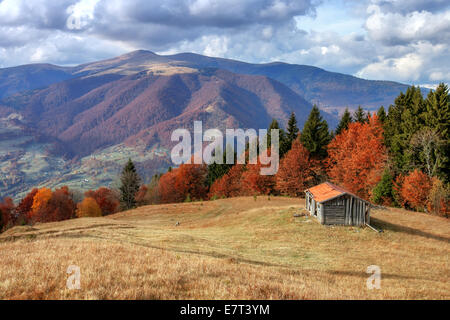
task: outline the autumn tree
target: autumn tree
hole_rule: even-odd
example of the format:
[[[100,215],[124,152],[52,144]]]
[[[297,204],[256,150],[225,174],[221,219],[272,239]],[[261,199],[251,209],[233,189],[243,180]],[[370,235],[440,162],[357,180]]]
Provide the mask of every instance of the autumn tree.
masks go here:
[[[427,207],[429,212],[448,218],[450,215],[450,187],[448,184],[446,185],[439,179],[437,177],[433,177],[432,182],[432,186],[429,193],[428,198],[428,203]]]
[[[348,129],[335,137],[328,147],[329,158],[327,159],[328,173],[331,179],[364,199],[368,199],[374,186],[380,181],[386,158],[386,152],[383,143],[383,130],[375,114],[373,117],[369,117],[367,123],[356,122],[349,124]]]
[[[240,181],[241,185],[241,195],[258,194],[267,195],[273,193],[275,185],[275,175],[261,175],[261,169],[263,166],[259,158],[258,159],[256,164],[247,164],[246,169],[242,174]]]
[[[15,207],[12,198],[8,197],[5,197],[1,203],[0,201],[0,232],[11,226],[14,222],[14,211]]]
[[[121,180],[120,193],[120,200],[122,207],[126,210],[136,207],[136,203],[135,196],[139,189],[141,180],[139,176],[135,167],[134,163],[129,159],[127,163],[123,168],[120,180]]]
[[[243,193],[241,180],[244,173],[247,167],[243,164],[235,164],[229,171],[229,172],[222,177],[216,180],[211,187],[209,194],[210,198],[219,197],[217,198],[228,197],[232,197],[242,195]]]
[[[64,186],[52,192],[50,189],[46,188],[39,189],[33,199],[32,212],[31,218],[32,222],[48,222],[59,221],[74,218],[75,214],[76,206],[71,197],[71,195],[68,187]]]
[[[119,196],[116,192],[106,187],[102,187],[96,190],[90,190],[85,193],[85,197],[89,197],[95,199],[101,210],[103,216],[109,215],[115,213],[119,210],[120,205]]]
[[[147,199],[148,187],[145,185],[141,185],[137,193],[136,194],[135,199],[138,207],[141,206],[147,205],[148,204]]]
[[[427,204],[429,193],[432,187],[432,183],[430,178],[428,175],[417,169],[408,174],[404,179],[400,190],[400,194],[403,206],[407,208],[410,208],[415,210],[422,211],[427,207]]]
[[[77,205],[76,215],[80,218],[83,217],[98,217],[102,216],[102,211],[100,207],[95,199],[90,197],[85,197],[83,201]]]
[[[301,143],[299,139],[296,139],[293,143],[291,149],[281,161],[279,170],[276,176],[276,190],[283,195],[296,196],[303,195],[304,190],[309,186],[312,180],[311,164],[308,151]]]
[[[327,122],[323,119],[317,106],[314,105],[304,126],[300,136],[301,141],[305,148],[310,152],[311,156],[318,159],[322,159],[326,157],[327,153],[326,147],[330,141],[331,137],[329,131]]]
[[[158,191],[160,198],[160,203],[169,203],[182,202],[183,200],[183,195],[179,195],[176,191],[175,187],[176,177],[176,169],[172,169],[161,176],[159,180],[158,187]]]
[[[41,219],[46,219],[41,215],[45,215],[45,211],[47,204],[50,200],[52,196],[52,193],[51,189],[47,188],[40,188],[42,189],[38,189],[38,190],[33,198],[33,202],[29,218],[34,222],[38,222],[37,221],[41,222]]]
[[[180,167],[173,169],[162,175],[159,181],[159,195],[161,203],[184,202],[188,197],[193,200],[207,199],[207,184],[206,180],[207,176],[207,167],[203,164],[199,165],[195,164],[182,164]]]
[[[34,188],[21,200],[16,209],[16,213],[18,221],[18,224],[25,224],[31,218],[32,214],[32,207],[34,202],[34,198],[38,191],[38,189]]]
[[[199,200],[207,198],[207,187],[206,183],[207,173],[207,169],[206,165],[202,164],[199,165],[195,164],[182,164],[176,171],[175,188],[176,192],[183,197],[183,201],[189,196],[193,200]]]

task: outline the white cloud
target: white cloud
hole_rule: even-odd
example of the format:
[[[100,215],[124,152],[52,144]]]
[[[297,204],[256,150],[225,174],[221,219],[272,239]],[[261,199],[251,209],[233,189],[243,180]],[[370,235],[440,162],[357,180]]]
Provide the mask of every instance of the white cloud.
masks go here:
[[[147,49],[158,52],[173,53],[190,51],[213,56],[219,56],[253,62],[281,61],[318,66],[329,70],[352,74],[367,78],[431,84],[441,81],[450,82],[450,10],[448,0],[365,0],[356,2],[352,0],[170,0],[159,1],[133,0],[62,0],[58,1],[42,0],[0,0],[0,67],[33,62],[46,62],[62,64],[81,63],[114,56],[136,49]],[[77,17],[79,24],[67,24],[69,17]]]

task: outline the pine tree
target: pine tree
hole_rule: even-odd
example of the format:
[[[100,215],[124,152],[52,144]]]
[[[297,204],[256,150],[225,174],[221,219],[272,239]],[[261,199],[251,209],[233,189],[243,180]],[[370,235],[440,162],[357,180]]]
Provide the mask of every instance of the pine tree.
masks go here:
[[[383,123],[384,125],[387,116],[385,110],[383,106],[382,106],[378,109],[377,114],[378,119],[382,125]]]
[[[339,135],[340,133],[348,128],[349,123],[353,122],[352,121],[352,117],[351,114],[348,109],[349,108],[346,108],[336,129],[335,134],[335,135]]]
[[[292,144],[295,140],[297,137],[299,133],[299,129],[297,125],[297,121],[294,112],[292,112],[288,122],[287,131],[287,136],[288,150],[290,150],[292,146]]]
[[[361,106],[358,106],[358,108],[354,113],[354,114],[353,118],[355,122],[365,123],[368,122],[368,117],[367,113],[363,110]]]
[[[317,106],[315,104],[311,111],[307,120],[304,125],[302,132],[300,136],[301,141],[305,148],[310,152],[311,156],[320,159],[326,158],[327,154],[326,148],[331,139],[329,131],[327,122],[323,119]]]
[[[135,196],[139,189],[141,180],[136,170],[134,163],[129,159],[127,163],[123,168],[120,180],[121,180],[120,193],[120,201],[123,209],[127,210],[136,207],[136,201]]]

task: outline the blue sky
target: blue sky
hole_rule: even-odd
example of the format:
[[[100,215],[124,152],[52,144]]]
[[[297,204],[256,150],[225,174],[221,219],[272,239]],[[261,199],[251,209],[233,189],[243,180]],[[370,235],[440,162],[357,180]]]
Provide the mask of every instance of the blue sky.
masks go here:
[[[276,61],[312,65],[369,79],[393,80],[405,83],[432,86],[440,82],[450,82],[450,1],[444,0],[173,0],[156,1],[136,0],[33,0],[0,0],[0,68],[22,64],[45,62],[63,65],[72,65],[112,57],[137,49],[145,49],[163,54],[190,52],[235,59],[258,63]]]

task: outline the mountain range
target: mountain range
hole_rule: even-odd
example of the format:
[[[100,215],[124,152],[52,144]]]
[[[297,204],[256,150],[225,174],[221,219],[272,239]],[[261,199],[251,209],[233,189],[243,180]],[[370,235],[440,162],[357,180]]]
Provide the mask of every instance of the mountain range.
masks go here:
[[[394,82],[366,80],[309,66],[281,63],[255,64],[188,53],[172,55],[158,55],[149,51],[139,50],[111,59],[70,67],[63,67],[47,64],[36,64],[0,69],[0,196],[10,195],[21,196],[33,186],[57,187],[63,184],[82,189],[94,188],[113,183],[122,163],[132,156],[145,179],[169,166],[170,134],[176,128],[192,129],[194,120],[202,120],[205,128],[266,128],[272,119],[277,119],[284,127],[291,112],[295,112],[301,128],[313,105],[317,104],[332,129],[337,123],[339,113],[346,107],[353,109],[360,105],[369,110],[377,109],[381,105],[388,106],[401,91],[405,91],[408,86]]]

